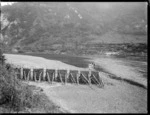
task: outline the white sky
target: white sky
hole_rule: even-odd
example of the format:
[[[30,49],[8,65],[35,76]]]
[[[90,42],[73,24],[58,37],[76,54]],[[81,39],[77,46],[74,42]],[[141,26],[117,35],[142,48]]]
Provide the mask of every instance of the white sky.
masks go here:
[[[1,2],[1,6],[8,5],[10,5],[14,3],[15,2]]]

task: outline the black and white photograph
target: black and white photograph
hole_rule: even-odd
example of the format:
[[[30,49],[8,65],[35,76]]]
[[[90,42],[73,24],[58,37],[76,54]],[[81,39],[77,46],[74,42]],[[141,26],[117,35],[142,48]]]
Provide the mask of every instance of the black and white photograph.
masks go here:
[[[0,114],[7,113],[89,113],[148,113],[148,79],[147,75],[148,69],[147,54],[148,46],[148,2],[144,1],[140,2],[79,2],[38,1],[32,2],[27,1],[21,2],[17,1],[13,2],[9,1],[8,2],[0,1],[0,25],[1,29],[0,34]]]

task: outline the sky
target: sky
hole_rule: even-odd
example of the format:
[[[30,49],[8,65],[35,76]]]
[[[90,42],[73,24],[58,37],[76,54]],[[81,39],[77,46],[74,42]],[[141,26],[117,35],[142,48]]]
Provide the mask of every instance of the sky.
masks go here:
[[[1,6],[8,5],[10,5],[14,3],[15,2],[1,2]]]
[[[112,5],[110,4],[116,4],[118,2],[114,3],[116,2],[112,3],[114,2],[100,2],[99,5],[100,3],[100,7],[103,7],[108,8]],[[15,2],[1,2],[1,6],[8,5],[10,5],[14,3]],[[129,3],[132,4],[132,2]],[[135,1],[134,3],[136,3]],[[145,3],[146,3],[146,2],[145,1]]]

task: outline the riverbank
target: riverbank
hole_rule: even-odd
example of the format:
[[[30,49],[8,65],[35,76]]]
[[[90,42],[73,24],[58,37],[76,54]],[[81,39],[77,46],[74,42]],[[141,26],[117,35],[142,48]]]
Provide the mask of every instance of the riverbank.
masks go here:
[[[4,55],[6,59],[6,63],[8,63],[23,67],[32,68],[40,68],[55,69],[64,69],[69,70],[67,69],[72,70],[85,70],[88,68],[75,67],[77,66],[70,65],[57,60],[49,60],[42,57],[32,56],[28,55],[24,55],[10,54],[4,54]]]
[[[17,54],[13,53],[13,55],[22,55],[29,56],[40,57],[50,60],[55,60],[60,61],[64,63],[78,67],[84,68],[88,67],[89,61],[89,57],[87,56],[88,57],[84,56],[80,57],[82,56],[78,56],[63,54],[52,54],[38,53],[25,53],[21,54],[15,53]]]
[[[101,58],[96,57],[95,58],[91,58],[91,62],[92,61],[96,64],[106,72],[107,72],[114,75],[119,78],[122,79],[130,80],[134,82],[136,82],[142,85],[146,88],[147,88],[147,77],[145,76],[147,72],[147,64],[146,62],[134,61],[124,60],[112,58],[108,58],[104,57],[106,58],[99,57]]]
[[[98,88],[94,86],[89,87],[88,85],[72,85],[74,84],[63,85],[59,84],[59,85],[55,87],[55,86],[44,82],[42,83],[29,82],[30,85],[34,85],[38,87],[41,87],[48,98],[58,105],[67,110],[70,112],[77,113],[147,113],[147,89],[142,88],[135,85],[132,85],[125,82],[110,78],[109,75],[102,72],[102,73],[101,77],[104,83],[104,88]],[[132,65],[127,64],[125,60],[124,61],[108,58],[110,59],[99,57],[94,57],[89,60],[89,61],[93,61],[98,65],[104,69],[102,70],[108,71],[108,72],[120,77],[132,80],[134,80],[144,85],[146,85],[147,81],[146,82],[147,78],[145,78],[145,81],[142,81],[142,74],[139,74],[137,68],[133,67],[130,66]],[[38,65],[44,61],[36,61],[32,59],[23,56],[20,60],[20,58],[14,58],[10,57],[9,59],[11,59],[15,62],[23,60],[31,62],[31,65],[34,61]],[[53,65],[47,62],[51,62],[51,60],[47,61],[46,60],[44,64]],[[56,66],[62,67],[65,65],[62,65],[60,63]],[[39,57],[37,58],[34,57],[34,59],[39,59]],[[69,64],[68,68],[73,66],[71,66]]]

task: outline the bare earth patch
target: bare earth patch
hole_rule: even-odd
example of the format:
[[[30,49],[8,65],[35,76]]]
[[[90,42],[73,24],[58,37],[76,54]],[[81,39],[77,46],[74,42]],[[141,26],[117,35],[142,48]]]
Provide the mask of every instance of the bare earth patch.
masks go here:
[[[88,85],[80,85],[78,86],[73,84],[63,85],[62,85],[58,83],[53,85],[46,83],[40,83],[30,82],[28,83],[39,87],[40,87],[44,89],[44,93],[48,96],[50,100],[54,100],[52,101],[57,104],[56,105],[60,106],[64,109],[72,113],[121,113],[146,113],[147,111],[147,104],[146,106],[147,100],[147,91],[136,87],[137,86],[132,86],[125,83],[121,83],[115,80],[108,81],[113,84],[114,85],[110,85],[106,84],[105,87],[104,89],[93,86],[89,87]],[[107,81],[108,80],[105,80],[105,84]]]

